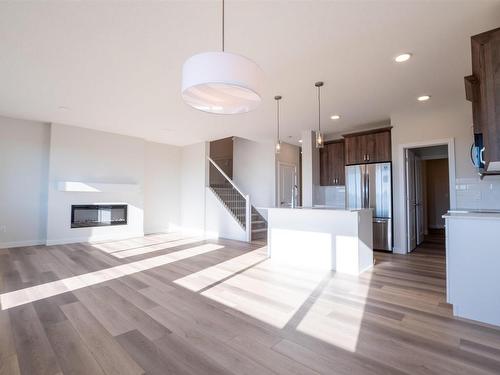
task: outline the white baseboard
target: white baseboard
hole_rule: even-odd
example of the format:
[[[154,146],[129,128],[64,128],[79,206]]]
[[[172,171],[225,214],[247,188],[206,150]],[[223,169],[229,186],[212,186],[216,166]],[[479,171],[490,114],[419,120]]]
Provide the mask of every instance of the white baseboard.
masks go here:
[[[136,233],[127,233],[116,235],[107,235],[84,237],[78,237],[62,239],[51,239],[46,241],[46,246],[65,244],[87,242],[112,241],[121,240],[140,237],[144,237],[144,232],[138,232]]]
[[[28,241],[24,241],[4,242],[0,242],[0,249],[6,248],[10,248],[23,247],[41,245],[45,244],[46,240],[30,240]]]
[[[177,232],[171,230],[167,227],[157,227],[155,228],[148,228],[148,229],[144,231],[144,235],[155,234],[164,233],[168,233]]]

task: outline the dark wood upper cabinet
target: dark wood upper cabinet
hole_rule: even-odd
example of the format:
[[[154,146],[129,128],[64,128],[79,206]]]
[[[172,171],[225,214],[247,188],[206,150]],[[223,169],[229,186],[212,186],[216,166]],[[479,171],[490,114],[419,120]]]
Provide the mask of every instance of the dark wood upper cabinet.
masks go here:
[[[466,98],[472,102],[473,122],[474,134],[481,135],[484,147],[483,157],[486,171],[491,171],[493,168],[488,169],[491,162],[500,162],[500,27],[493,30],[480,34],[471,37],[472,75],[465,77]]]
[[[384,162],[391,161],[391,127],[384,128],[348,134],[344,135],[345,141],[345,161],[346,165]]]
[[[320,151],[320,186],[341,186],[345,184],[345,171],[344,148],[344,140],[336,140],[338,141],[326,142],[324,147]]]

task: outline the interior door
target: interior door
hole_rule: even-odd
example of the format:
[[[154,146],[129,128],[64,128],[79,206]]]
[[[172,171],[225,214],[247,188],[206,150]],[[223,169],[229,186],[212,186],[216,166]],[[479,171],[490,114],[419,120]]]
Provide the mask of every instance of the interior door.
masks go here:
[[[408,248],[408,252],[412,251],[416,248],[417,244],[416,227],[416,206],[415,173],[415,154],[413,150],[407,148],[406,153],[406,185],[407,189],[406,193],[407,209],[407,230]]]
[[[416,244],[419,245],[424,241],[424,230],[425,232],[424,223],[424,207],[423,188],[424,190],[423,181],[423,174],[422,161],[420,157],[415,157],[415,200],[416,208],[415,212],[416,216]]]
[[[294,190],[294,186],[296,185],[296,166],[292,164],[279,163],[279,178],[278,201],[281,207],[291,207],[292,203],[292,199]]]

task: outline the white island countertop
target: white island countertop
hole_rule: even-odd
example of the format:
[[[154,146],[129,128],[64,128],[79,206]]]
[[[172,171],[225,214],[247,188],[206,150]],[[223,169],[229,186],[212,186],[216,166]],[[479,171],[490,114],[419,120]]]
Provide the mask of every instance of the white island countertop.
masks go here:
[[[268,208],[268,253],[271,259],[275,262],[287,264],[296,267],[330,270],[357,275],[373,266],[372,209],[353,210],[319,207],[303,207],[299,208]]]

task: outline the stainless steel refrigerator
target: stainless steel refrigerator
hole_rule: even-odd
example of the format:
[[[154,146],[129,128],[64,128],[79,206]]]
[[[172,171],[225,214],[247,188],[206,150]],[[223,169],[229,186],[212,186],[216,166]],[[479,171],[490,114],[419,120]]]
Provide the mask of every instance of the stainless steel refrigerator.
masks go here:
[[[346,208],[350,209],[373,208],[373,248],[379,250],[392,251],[392,192],[391,163],[374,163],[368,164],[346,166]]]

